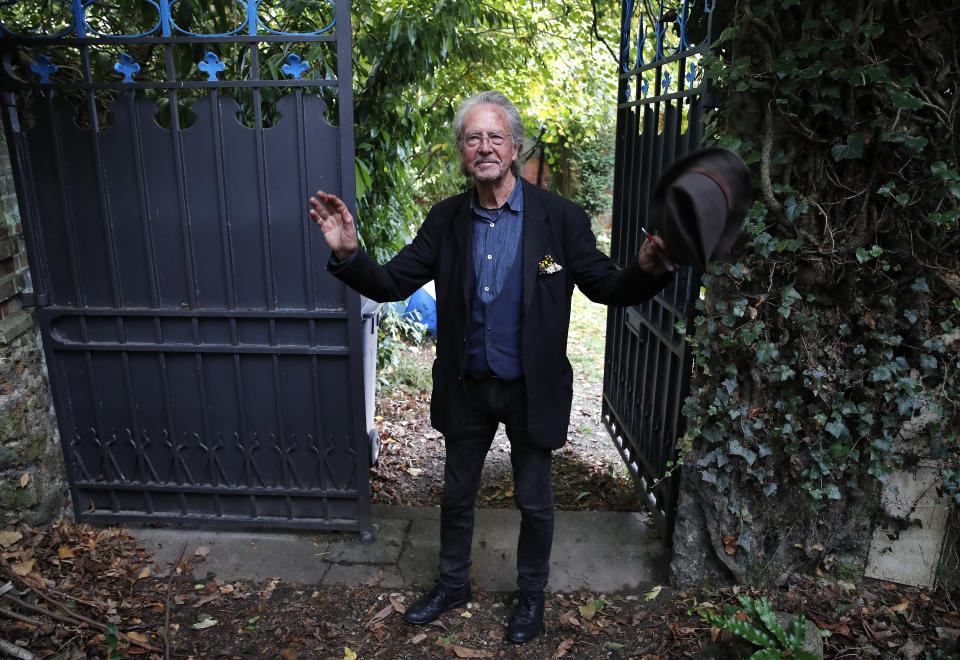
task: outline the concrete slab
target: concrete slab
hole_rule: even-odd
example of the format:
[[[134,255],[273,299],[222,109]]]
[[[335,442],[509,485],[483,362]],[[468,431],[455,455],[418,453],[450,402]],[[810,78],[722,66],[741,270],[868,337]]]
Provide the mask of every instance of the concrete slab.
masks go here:
[[[210,552],[198,567],[199,572],[224,581],[277,578],[302,584],[376,585],[390,589],[430,587],[436,577],[440,520],[439,507],[374,506],[373,517],[378,529],[374,543],[362,544],[358,532],[291,533],[287,532],[240,532],[199,529],[134,527],[129,530],[154,556],[155,563],[164,568],[174,561],[184,540],[188,542],[186,555],[193,556],[198,547],[208,546]],[[656,540],[649,538],[648,516],[642,514],[610,512],[557,512],[549,590],[565,592],[585,590],[609,593],[642,590],[667,581],[668,551]],[[516,542],[521,517],[516,510],[478,509],[474,539],[472,580],[477,588],[486,591],[512,591],[515,587]]]

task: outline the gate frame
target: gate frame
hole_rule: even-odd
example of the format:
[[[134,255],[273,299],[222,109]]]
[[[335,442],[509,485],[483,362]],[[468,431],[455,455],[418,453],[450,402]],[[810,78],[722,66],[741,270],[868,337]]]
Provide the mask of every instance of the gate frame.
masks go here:
[[[662,0],[651,32],[644,32],[641,1],[622,0],[611,250],[612,258],[624,267],[633,260],[644,238],[643,228],[651,226],[650,206],[654,187],[661,173],[676,159],[699,148],[703,135],[702,107],[709,86],[702,80],[696,85],[697,64],[687,62],[710,51],[715,0],[703,0],[706,37],[700,44],[689,44],[688,27],[700,0],[669,4],[677,12],[671,18]],[[674,474],[676,449],[684,434],[683,402],[689,392],[692,362],[684,336],[694,328],[695,303],[700,291],[701,272],[691,267],[681,267],[673,282],[646,304],[608,310],[602,409],[601,418],[657,525],[662,543],[671,546],[679,489],[679,474]],[[676,24],[677,45],[667,54],[667,31]],[[652,61],[644,63],[644,46],[653,46]],[[640,14],[635,38],[633,32],[634,13]],[[653,76],[652,90],[647,78]]]
[[[111,309],[50,305],[50,266],[38,214],[37,192],[30,175],[32,170],[17,110],[18,93],[28,89],[85,92],[92,117],[90,130],[95,136],[98,131],[93,95],[99,90],[112,90],[121,93],[147,89],[166,90],[174,103],[179,89],[209,89],[214,100],[218,89],[253,89],[256,130],[263,130],[260,106],[260,88],[284,88],[299,92],[308,88],[335,87],[337,91],[340,190],[336,191],[350,208],[355,208],[354,130],[352,92],[352,37],[349,0],[328,0],[333,9],[333,21],[316,33],[284,33],[273,30],[259,19],[259,0],[243,0],[246,10],[244,23],[230,33],[199,35],[179,28],[171,19],[170,4],[177,0],[148,0],[158,11],[157,23],[150,32],[113,37],[96,32],[87,20],[87,13],[99,0],[61,0],[73,16],[73,24],[56,34],[40,36],[16,34],[0,23],[0,46],[3,60],[0,75],[0,102],[26,240],[31,282],[21,296],[24,307],[38,307],[48,365],[58,365],[50,336],[51,314],[177,316],[178,311],[158,306],[149,310],[121,306]],[[365,428],[364,401],[364,332],[373,319],[364,318],[359,294],[345,287],[342,310],[285,310],[275,304],[271,318],[324,318],[345,319],[347,340],[345,347],[320,347],[306,354],[345,355],[349,362],[349,389],[354,408],[350,425],[356,457],[354,476],[358,518],[295,519],[251,518],[247,520],[204,515],[185,517],[157,516],[146,513],[87,511],[82,508],[88,500],[78,482],[81,475],[70,460],[72,428],[63,402],[68,401],[65,381],[51,368],[50,383],[77,521],[99,524],[121,524],[128,521],[171,522],[234,527],[340,529],[360,531],[362,540],[371,540],[373,531],[368,470],[372,437]],[[336,78],[302,78],[302,70],[283,80],[261,78],[259,43],[291,43],[334,42],[336,55]],[[90,46],[123,45],[146,44],[164,48],[165,80],[105,82],[92,80]],[[172,49],[179,44],[245,44],[250,64],[249,74],[245,79],[221,80],[212,72],[206,80],[176,79]],[[83,68],[84,82],[49,81],[48,75],[57,69],[45,58],[37,57],[30,69],[42,78],[39,82],[17,78],[11,59],[24,49],[53,48],[59,46],[77,49]],[[216,311],[234,318],[258,315],[235,308]],[[267,349],[258,352],[272,355],[281,353]],[[268,317],[272,309],[264,309],[259,316]],[[105,491],[122,484],[103,485]],[[192,310],[202,317],[206,310]]]

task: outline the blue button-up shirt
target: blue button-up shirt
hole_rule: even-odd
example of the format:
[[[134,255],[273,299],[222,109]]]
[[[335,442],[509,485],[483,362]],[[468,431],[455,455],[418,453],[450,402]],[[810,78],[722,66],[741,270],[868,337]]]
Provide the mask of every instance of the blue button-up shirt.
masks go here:
[[[492,371],[505,380],[517,380],[523,375],[520,357],[520,321],[522,305],[522,269],[521,265],[522,245],[523,201],[522,183],[519,178],[511,195],[503,206],[497,209],[486,209],[480,206],[474,194],[470,207],[473,219],[473,260],[475,287],[468,328],[467,370],[470,375],[480,376]]]

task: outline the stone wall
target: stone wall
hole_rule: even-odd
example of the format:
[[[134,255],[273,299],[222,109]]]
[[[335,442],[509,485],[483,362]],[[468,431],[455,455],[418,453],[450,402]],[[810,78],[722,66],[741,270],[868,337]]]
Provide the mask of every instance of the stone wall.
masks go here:
[[[35,526],[50,522],[62,513],[66,499],[65,475],[39,332],[34,316],[22,307],[19,293],[30,287],[25,247],[6,140],[0,132],[0,529],[21,522]]]

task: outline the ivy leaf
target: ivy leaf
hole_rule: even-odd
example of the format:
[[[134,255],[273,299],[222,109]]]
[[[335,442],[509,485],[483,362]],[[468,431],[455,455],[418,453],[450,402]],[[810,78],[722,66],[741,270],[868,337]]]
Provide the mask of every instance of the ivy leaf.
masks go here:
[[[929,141],[925,138],[921,136],[909,136],[904,139],[905,145],[916,153],[920,152],[928,145]]]
[[[834,484],[829,484],[824,488],[824,493],[828,499],[835,500],[841,500],[841,494],[839,488]]]
[[[765,363],[779,356],[779,350],[775,345],[769,342],[764,342],[759,344],[756,350],[756,356],[759,363]]]
[[[747,461],[748,465],[752,466],[756,460],[757,456],[757,453],[745,447],[737,440],[731,440],[729,447],[729,454],[740,456]]]
[[[884,365],[878,365],[871,370],[870,377],[871,382],[880,382],[892,380],[892,374],[890,369]]]
[[[911,110],[916,110],[924,107],[924,101],[893,85],[888,85],[887,89],[893,103],[896,107]]]
[[[863,152],[863,148],[865,144],[865,135],[858,133],[848,135],[846,143],[834,145],[831,149],[832,156],[837,161],[862,158]]]
[[[827,423],[824,429],[836,438],[838,438],[846,432],[847,432],[846,426],[841,422],[837,420]]]

